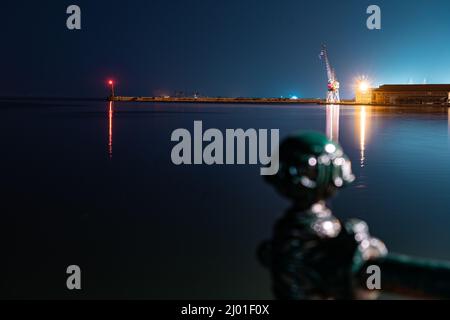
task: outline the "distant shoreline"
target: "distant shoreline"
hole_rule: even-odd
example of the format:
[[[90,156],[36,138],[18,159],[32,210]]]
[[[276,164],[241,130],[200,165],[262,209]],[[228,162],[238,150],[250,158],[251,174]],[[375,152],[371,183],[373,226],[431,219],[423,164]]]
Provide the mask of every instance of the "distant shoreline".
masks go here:
[[[107,99],[114,102],[129,102],[152,103],[191,103],[212,104],[216,103],[229,104],[285,104],[289,105],[304,104],[331,105],[323,99],[301,99],[279,98],[234,98],[212,97],[201,97],[197,98],[191,97],[139,97],[117,96],[109,97]],[[445,109],[450,107],[450,105],[444,104],[374,104],[370,103],[366,104],[358,103],[351,100],[344,100],[338,103],[333,103],[333,105],[337,105],[358,106],[363,105],[367,106],[391,108],[411,108],[434,109]]]
[[[162,103],[171,104],[175,103],[204,104],[239,104],[294,105],[310,104],[323,105],[332,105],[323,99],[301,99],[279,98],[240,98],[218,97],[201,97],[197,98],[191,97],[130,97],[126,96],[102,97],[49,97],[17,96],[0,96],[0,102],[5,102],[12,101],[16,102],[39,101],[88,101],[97,102],[108,101],[130,103],[138,102],[141,103]],[[416,109],[425,112],[428,110],[433,111],[439,109],[444,110],[449,109],[450,105],[444,104],[367,104],[357,103],[351,100],[343,100],[342,102],[333,104],[333,105],[354,106],[365,106],[381,108],[410,109]]]
[[[105,101],[105,98],[93,97],[53,97],[33,96],[0,96],[0,101]]]

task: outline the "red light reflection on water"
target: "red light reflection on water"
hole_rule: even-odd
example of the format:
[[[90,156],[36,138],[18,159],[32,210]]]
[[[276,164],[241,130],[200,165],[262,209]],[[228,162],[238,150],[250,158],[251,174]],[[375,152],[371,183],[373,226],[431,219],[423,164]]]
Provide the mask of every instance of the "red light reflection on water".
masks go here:
[[[109,121],[108,146],[108,153],[110,158],[112,158],[113,144],[113,103],[111,100],[109,103],[109,111],[108,113]]]

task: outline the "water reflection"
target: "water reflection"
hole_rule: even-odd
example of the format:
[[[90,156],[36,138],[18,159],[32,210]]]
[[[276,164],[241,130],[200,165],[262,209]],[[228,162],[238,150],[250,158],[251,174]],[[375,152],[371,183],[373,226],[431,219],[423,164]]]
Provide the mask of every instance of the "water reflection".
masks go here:
[[[357,143],[359,149],[360,155],[360,167],[362,168],[366,166],[366,153],[367,141],[369,128],[369,122],[371,110],[370,107],[365,106],[361,106],[356,108],[355,113],[355,136],[358,142]]]
[[[338,105],[327,105],[326,108],[326,134],[328,139],[338,142],[339,138],[339,124],[340,106]]]
[[[450,108],[448,108],[448,135],[450,141]]]
[[[365,167],[365,154],[366,134],[366,121],[367,117],[366,112],[366,107],[362,105],[360,112],[360,163],[361,167]]]
[[[110,158],[112,158],[113,144],[113,103],[111,100],[109,103],[108,120],[109,118],[108,142],[108,154]]]

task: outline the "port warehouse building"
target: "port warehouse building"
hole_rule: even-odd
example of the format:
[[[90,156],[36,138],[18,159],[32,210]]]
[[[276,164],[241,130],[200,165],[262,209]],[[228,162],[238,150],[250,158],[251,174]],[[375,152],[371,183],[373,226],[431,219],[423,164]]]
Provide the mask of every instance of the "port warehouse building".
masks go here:
[[[383,85],[378,88],[371,89],[366,92],[356,92],[356,102],[361,103],[386,104],[437,104],[448,103],[450,99],[450,84],[421,84],[419,85]]]

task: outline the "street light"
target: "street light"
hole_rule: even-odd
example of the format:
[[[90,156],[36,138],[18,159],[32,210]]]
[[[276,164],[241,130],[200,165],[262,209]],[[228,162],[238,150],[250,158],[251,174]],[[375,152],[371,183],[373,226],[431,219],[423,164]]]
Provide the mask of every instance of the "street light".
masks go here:
[[[372,93],[373,89],[371,83],[372,83],[370,79],[366,76],[362,76],[357,79],[355,85],[355,102],[357,103],[364,104],[368,104],[372,103]]]
[[[114,89],[114,82],[113,80],[109,80],[108,83],[111,89],[111,97],[114,97],[115,96]]]
[[[369,89],[369,85],[370,86],[368,82],[364,80],[360,81],[360,82],[358,86],[358,88],[362,93],[366,93]]]

